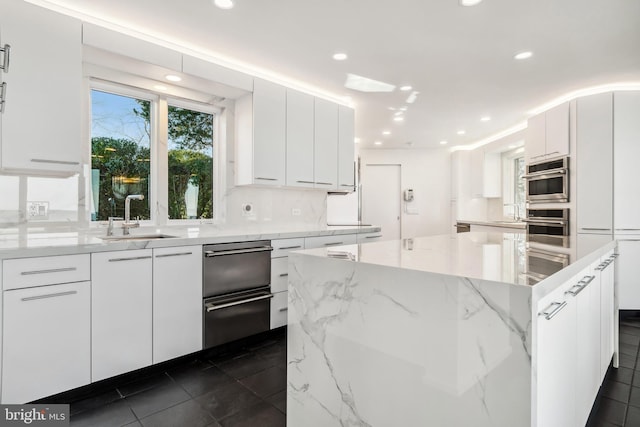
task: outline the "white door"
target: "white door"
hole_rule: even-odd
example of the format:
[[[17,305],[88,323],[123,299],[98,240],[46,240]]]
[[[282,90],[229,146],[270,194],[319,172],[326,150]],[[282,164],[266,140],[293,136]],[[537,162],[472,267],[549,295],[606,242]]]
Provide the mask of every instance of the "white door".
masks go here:
[[[365,164],[362,173],[362,222],[382,227],[383,240],[401,239],[401,165],[393,165]]]

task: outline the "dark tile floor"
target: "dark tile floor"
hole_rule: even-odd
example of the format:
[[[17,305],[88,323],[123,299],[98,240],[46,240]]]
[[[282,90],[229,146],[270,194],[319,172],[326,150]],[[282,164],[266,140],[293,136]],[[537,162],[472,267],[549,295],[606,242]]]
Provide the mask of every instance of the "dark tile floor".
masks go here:
[[[286,327],[259,336],[140,371],[90,386],[86,388],[43,399],[48,403],[71,403],[71,426],[110,427],[127,426],[162,427],[166,426],[179,427],[219,426],[226,427],[273,427],[286,425]],[[622,314],[620,324],[620,368],[609,368],[586,427],[640,427],[640,313]]]
[[[282,328],[259,336],[191,356],[159,366],[153,367],[77,390],[44,399],[48,403],[70,403],[71,426],[110,427],[124,426],[181,427],[219,426],[226,427],[277,427],[286,426],[286,329]]]
[[[588,427],[640,427],[640,356],[639,352],[640,342],[640,314],[636,312],[626,312],[621,314],[619,346],[620,354],[619,365],[617,369],[610,367],[593,408],[587,424]]]

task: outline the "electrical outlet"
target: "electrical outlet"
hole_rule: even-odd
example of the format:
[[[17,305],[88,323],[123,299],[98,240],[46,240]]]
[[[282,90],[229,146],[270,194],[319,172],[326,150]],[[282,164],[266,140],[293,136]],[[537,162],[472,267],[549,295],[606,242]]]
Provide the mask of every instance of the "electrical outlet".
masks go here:
[[[292,216],[300,216],[301,214],[301,209],[297,208],[292,208],[291,212]]]
[[[45,201],[27,201],[27,220],[47,220],[49,215],[49,202]]]

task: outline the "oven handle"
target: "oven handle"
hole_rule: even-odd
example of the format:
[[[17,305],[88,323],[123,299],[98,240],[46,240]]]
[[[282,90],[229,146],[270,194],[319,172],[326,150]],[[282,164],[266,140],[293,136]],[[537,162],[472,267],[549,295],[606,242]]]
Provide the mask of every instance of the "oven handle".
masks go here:
[[[244,304],[261,300],[273,298],[273,294],[266,294],[268,295],[263,295],[238,301],[226,303],[224,304],[216,305],[212,303],[205,303],[206,312],[209,312],[222,309]]]
[[[557,169],[559,170],[554,170],[544,171],[544,172],[525,175],[523,175],[522,179],[545,179],[566,175],[568,171],[567,169]]]
[[[231,255],[261,252],[273,251],[273,246],[261,246],[259,247],[243,249],[228,250],[214,251],[204,251],[205,257],[209,257]]]
[[[523,222],[537,224],[547,224],[562,225],[566,225],[568,221],[564,220],[560,220],[534,219],[524,219]]]

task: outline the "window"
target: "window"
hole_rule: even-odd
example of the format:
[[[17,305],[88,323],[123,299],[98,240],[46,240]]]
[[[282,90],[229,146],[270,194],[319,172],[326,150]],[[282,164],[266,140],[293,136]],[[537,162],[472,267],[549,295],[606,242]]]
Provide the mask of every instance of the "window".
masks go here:
[[[168,105],[168,211],[169,219],[198,219],[213,218],[212,184],[213,162],[214,115],[172,105]]]
[[[502,153],[503,175],[503,205],[504,203],[503,216],[506,218],[523,218],[525,215],[525,203],[526,199],[525,194],[526,189],[523,177],[525,173],[524,151],[522,147],[514,150]]]
[[[219,110],[211,106],[183,100],[170,99],[163,95],[144,92],[109,84],[95,83],[91,92],[92,110],[92,125],[91,144],[92,170],[91,187],[92,201],[91,218],[95,221],[105,221],[111,216],[124,217],[124,202],[127,195],[141,194],[145,197],[143,201],[134,200],[130,205],[131,217],[163,224],[170,220],[210,220],[214,218],[214,138]]]
[[[151,101],[92,89],[91,94],[92,115],[91,152],[92,168],[91,181],[92,206],[91,220],[105,221],[110,217],[124,217],[125,199],[127,195],[140,194],[144,195],[144,200],[131,202],[131,218],[150,219],[150,206],[149,197],[151,150],[151,124],[149,112],[151,107]]]

